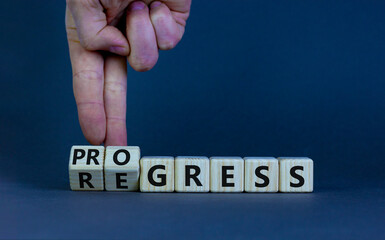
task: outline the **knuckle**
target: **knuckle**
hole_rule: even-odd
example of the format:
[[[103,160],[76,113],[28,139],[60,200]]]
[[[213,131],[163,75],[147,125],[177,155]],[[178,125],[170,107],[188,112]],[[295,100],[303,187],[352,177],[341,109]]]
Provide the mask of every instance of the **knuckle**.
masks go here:
[[[92,70],[83,70],[74,73],[73,77],[75,81],[81,81],[94,82],[98,82],[103,81],[103,77],[102,73]],[[82,61],[81,58],[80,61]]]
[[[95,0],[72,0],[77,2],[82,5],[79,5],[86,8],[100,8],[101,6],[99,1]]]
[[[93,39],[94,39],[93,37],[91,38],[84,36],[83,35],[80,39],[81,45],[87,50],[93,51],[96,50],[93,43]]]
[[[114,95],[121,95],[125,93],[126,93],[126,84],[122,83],[124,82],[116,81],[106,81],[105,84],[105,90],[113,94]]]
[[[82,46],[87,50],[93,51],[102,50],[103,50],[102,47],[103,45],[107,44],[105,37],[103,38],[104,37],[99,34],[102,31],[100,30],[98,34],[91,33],[86,30],[82,29],[80,29],[79,34],[80,41]],[[108,34],[103,34],[106,35],[110,35]]]

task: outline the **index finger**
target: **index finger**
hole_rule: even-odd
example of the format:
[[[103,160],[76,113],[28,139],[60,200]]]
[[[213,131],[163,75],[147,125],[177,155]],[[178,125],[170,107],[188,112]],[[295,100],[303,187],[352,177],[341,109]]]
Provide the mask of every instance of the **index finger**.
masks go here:
[[[66,28],[73,74],[73,89],[78,111],[79,122],[85,137],[91,144],[99,145],[104,141],[106,133],[106,119],[104,107],[103,94],[104,70],[103,72],[104,62],[103,56],[99,53],[86,50],[81,46],[73,19],[71,13],[66,9]]]

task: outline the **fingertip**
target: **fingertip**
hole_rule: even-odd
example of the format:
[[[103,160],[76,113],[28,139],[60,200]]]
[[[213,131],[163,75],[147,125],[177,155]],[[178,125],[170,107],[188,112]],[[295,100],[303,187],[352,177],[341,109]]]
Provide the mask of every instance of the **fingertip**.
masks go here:
[[[107,128],[107,132],[105,141],[105,145],[108,146],[123,146],[127,145],[127,135],[125,119],[120,120],[120,119],[117,120],[109,118],[108,121]]]
[[[99,50],[106,50],[118,55],[124,56],[128,56],[130,51],[128,42],[126,38],[121,31],[112,26],[108,26],[100,33],[104,39],[108,47],[108,49],[103,49],[102,45]]]
[[[179,43],[179,39],[175,37],[168,37],[170,38],[166,38],[161,41],[158,42],[158,46],[160,50],[170,50],[174,48],[175,48],[175,46]]]
[[[133,11],[146,9],[147,8],[146,4],[141,1],[137,1],[133,2],[129,5],[128,10],[129,11]]]
[[[84,136],[89,143],[93,145],[99,145],[103,143],[105,139],[106,133],[106,122],[104,110],[101,109],[101,105],[100,107],[94,104],[83,104],[85,105],[80,104],[78,107],[79,122]]]
[[[160,6],[162,5],[162,3],[158,1],[153,1],[155,2],[152,2],[150,6],[151,10],[154,9],[155,9]]]
[[[111,46],[109,49],[110,52],[118,55],[124,56],[128,56],[129,54],[129,50],[128,46]]]
[[[101,138],[90,137],[86,137],[86,140],[92,145],[100,145],[102,144],[104,140]]]
[[[103,130],[102,128],[93,126],[94,127],[87,127],[83,126],[82,129],[84,136],[89,143],[93,145],[99,145],[103,143],[105,139],[105,126]]]
[[[145,72],[151,70],[156,64],[158,59],[158,55],[154,56],[142,56],[135,58],[128,58],[128,61],[131,67],[136,71],[141,72]]]
[[[95,129],[90,131],[91,130],[87,130],[83,128],[82,129],[83,133],[86,139],[90,144],[95,145],[100,145],[104,142],[105,136],[105,135],[104,131],[100,131]]]
[[[183,33],[181,33],[176,22],[171,13],[168,7],[162,3],[158,2],[154,2],[151,6],[150,16],[152,24],[154,27],[156,34],[158,48],[161,50],[169,50],[174,48],[179,42]]]
[[[87,50],[92,51],[97,51],[101,50],[105,51],[109,51],[112,53],[123,56],[129,56],[129,45],[127,40],[120,30],[112,26],[107,26],[101,30],[97,35],[88,38],[82,37],[81,42],[82,46]]]

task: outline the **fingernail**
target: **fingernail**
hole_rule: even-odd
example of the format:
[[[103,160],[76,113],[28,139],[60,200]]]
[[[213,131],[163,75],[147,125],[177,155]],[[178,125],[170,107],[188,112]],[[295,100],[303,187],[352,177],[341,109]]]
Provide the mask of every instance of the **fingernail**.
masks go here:
[[[161,5],[161,2],[157,1],[154,2],[150,5],[151,9],[155,8]]]
[[[124,55],[126,51],[125,47],[119,46],[113,46],[111,47],[110,47],[109,51],[116,54],[120,55]]]
[[[137,2],[133,2],[130,7],[130,10],[141,10],[145,8],[145,4],[143,2],[135,1]]]

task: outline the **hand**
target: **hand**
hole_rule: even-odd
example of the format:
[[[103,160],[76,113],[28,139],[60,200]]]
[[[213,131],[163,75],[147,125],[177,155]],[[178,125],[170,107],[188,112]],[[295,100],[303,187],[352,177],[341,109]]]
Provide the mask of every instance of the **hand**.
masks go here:
[[[165,50],[172,49],[180,40],[184,33],[186,21],[189,15],[191,0],[169,0],[162,2],[148,0],[144,1],[124,0],[67,0],[66,21],[66,27],[73,74],[73,88],[78,110],[79,120],[84,136],[92,144],[98,145],[104,142],[107,145],[113,145],[122,146],[127,144],[126,115],[126,83],[127,79],[126,56],[130,65],[137,71],[148,71],[156,64],[158,57],[158,49]],[[125,36],[117,27],[123,16],[125,16]]]

